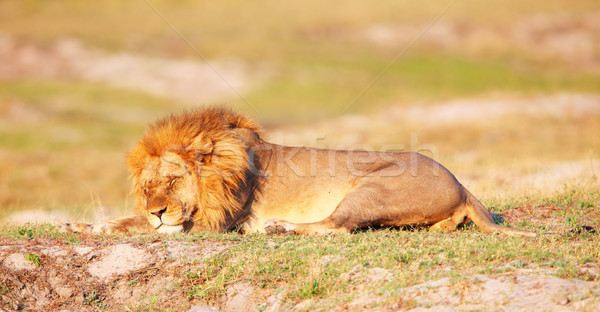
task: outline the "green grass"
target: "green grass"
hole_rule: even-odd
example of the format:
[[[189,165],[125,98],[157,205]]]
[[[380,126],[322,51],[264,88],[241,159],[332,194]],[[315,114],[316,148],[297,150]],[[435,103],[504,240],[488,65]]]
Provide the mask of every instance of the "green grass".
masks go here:
[[[234,233],[219,234],[205,233],[181,235],[174,237],[154,235],[135,237],[124,237],[116,236],[93,238],[95,242],[102,241],[113,243],[124,240],[128,242],[154,242],[162,240],[172,240],[221,242],[232,246],[225,251],[202,261],[189,262],[176,275],[178,288],[186,293],[189,299],[213,305],[225,294],[228,287],[239,282],[247,282],[268,293],[285,292],[285,300],[291,302],[308,299],[330,298],[336,305],[352,299],[345,295],[360,289],[361,285],[369,285],[368,293],[375,295],[386,293],[397,299],[402,297],[401,288],[446,277],[459,284],[464,278],[477,274],[497,275],[530,268],[563,278],[573,278],[593,281],[600,280],[600,276],[579,270],[583,265],[600,262],[600,252],[597,247],[598,234],[587,233],[577,234],[558,234],[539,236],[535,238],[509,237],[498,235],[483,235],[473,228],[462,231],[451,233],[387,230],[361,232],[354,234],[319,236],[269,236],[257,234],[241,236]],[[53,227],[29,225],[33,238],[49,238],[68,242],[71,238],[58,233]],[[391,280],[367,281],[368,269],[381,268],[387,270],[392,276]],[[21,228],[3,227],[0,231],[0,238],[10,237],[15,238],[22,237]],[[92,293],[85,298],[92,305],[103,303]],[[359,272],[349,276],[350,271]]]
[[[183,292],[189,300],[215,306],[230,286],[240,282],[246,282],[258,288],[258,292],[270,294],[284,292],[284,301],[290,303],[311,299],[324,300],[333,305],[349,302],[366,290],[372,296],[385,294],[389,302],[403,298],[402,288],[447,277],[455,284],[466,282],[465,278],[478,274],[494,275],[511,273],[524,269],[533,269],[537,272],[564,278],[572,278],[590,281],[600,281],[600,276],[582,267],[600,263],[600,252],[597,246],[600,234],[591,232],[571,232],[586,226],[600,227],[598,190],[593,186],[579,186],[548,197],[520,198],[499,202],[488,203],[491,210],[509,218],[517,211],[523,211],[507,226],[524,228],[542,233],[554,232],[532,238],[481,234],[476,227],[470,226],[453,233],[431,232],[423,230],[390,230],[368,231],[345,235],[307,236],[270,236],[258,234],[240,235],[236,233],[216,234],[212,233],[178,234],[167,237],[156,234],[136,236],[83,236],[59,233],[57,228],[47,225],[4,226],[0,228],[0,239],[34,240],[39,239],[57,240],[57,244],[86,244],[102,242],[112,244],[122,241],[136,244],[154,243],[158,241],[179,240],[197,243],[221,243],[231,247],[220,253],[205,259],[187,259],[182,269],[175,272],[176,281],[172,286]],[[388,280],[368,280],[369,270],[375,268],[386,269],[392,278]],[[137,311],[151,310],[158,299],[149,298],[137,307]],[[541,220],[537,209],[553,213]],[[103,303],[97,298],[88,295],[90,304]],[[128,282],[131,287],[136,286],[138,279]]]
[[[282,287],[287,290],[287,299],[291,301],[314,298],[343,298],[342,294],[349,293],[365,281],[348,279],[343,275],[358,265],[364,270],[371,268],[381,268],[389,270],[394,276],[391,281],[376,283],[370,293],[378,293],[445,277],[455,278],[475,274],[496,274],[510,272],[532,265],[539,267],[560,277],[597,280],[597,276],[581,275],[576,268],[586,263],[600,261],[600,254],[595,246],[597,242],[597,235],[589,234],[579,236],[559,235],[533,239],[521,238],[509,238],[491,235],[470,235],[468,231],[450,234],[423,232],[388,231],[388,230],[348,235],[297,237],[272,237],[261,235],[249,235],[222,254],[212,257],[203,264],[183,274],[189,296],[211,303],[224,294],[227,286],[243,280],[272,292]],[[327,257],[337,257],[334,261],[326,263]]]
[[[102,310],[106,310],[108,309],[108,305],[102,302],[95,290],[93,290],[88,294],[86,295],[83,301],[84,306],[85,305],[89,305],[94,306]]]
[[[0,239],[11,239],[15,240],[24,239],[30,240],[39,238],[59,240],[72,245],[79,245],[82,236],[70,233],[61,233],[58,228],[49,224],[28,224],[15,226],[5,224],[0,226]]]
[[[43,263],[38,255],[34,254],[28,254],[26,255],[25,256],[25,260],[32,262],[36,268],[39,268]]]

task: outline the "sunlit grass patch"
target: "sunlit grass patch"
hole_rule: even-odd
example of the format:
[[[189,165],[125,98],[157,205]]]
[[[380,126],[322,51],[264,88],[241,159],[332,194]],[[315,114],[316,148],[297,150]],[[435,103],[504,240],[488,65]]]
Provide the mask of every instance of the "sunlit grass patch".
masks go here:
[[[600,255],[594,248],[597,235],[569,236],[558,235],[534,238],[516,238],[493,235],[482,235],[467,231],[452,234],[432,232],[392,231],[385,230],[347,235],[290,237],[272,237],[261,235],[244,236],[242,240],[224,253],[209,260],[205,265],[186,273],[186,278],[195,284],[189,290],[190,296],[210,302],[224,293],[227,285],[243,281],[274,291],[284,286],[288,300],[300,300],[314,298],[336,298],[341,301],[349,299],[340,295],[363,289],[364,282],[371,286],[369,292],[374,293],[387,291],[445,277],[455,278],[477,274],[501,274],[531,267],[563,277],[578,278],[577,267],[585,263],[600,261]],[[379,268],[387,270],[392,276],[390,280],[368,281],[369,268]],[[357,270],[363,274],[348,275],[348,271]],[[571,247],[575,240],[578,247]]]
[[[71,233],[61,233],[58,227],[48,224],[28,224],[30,223],[22,225],[0,225],[0,239],[24,240],[43,239],[51,239],[63,241],[70,244],[75,245],[79,244],[82,238],[79,235]]]
[[[269,236],[260,234],[212,233],[182,234],[169,236],[155,234],[135,236],[94,236],[59,233],[57,228],[47,225],[26,225],[0,228],[0,239],[34,240],[39,239],[51,239],[69,244],[110,244],[125,242],[138,246],[159,241],[178,240],[192,242],[223,242],[229,247],[222,252],[204,259],[189,261],[178,271],[168,271],[176,276],[175,286],[186,294],[188,299],[214,306],[227,293],[227,289],[238,283],[248,283],[256,288],[257,293],[278,294],[287,302],[298,302],[309,299],[325,300],[330,304],[342,304],[362,295],[383,296],[391,300],[402,298],[402,288],[446,278],[453,284],[458,285],[476,274],[499,275],[518,273],[523,270],[532,273],[594,281],[600,280],[600,276],[582,268],[600,265],[600,253],[597,248],[598,233],[559,233],[532,238],[482,234],[471,228],[452,233],[384,229],[351,234],[300,236]]]

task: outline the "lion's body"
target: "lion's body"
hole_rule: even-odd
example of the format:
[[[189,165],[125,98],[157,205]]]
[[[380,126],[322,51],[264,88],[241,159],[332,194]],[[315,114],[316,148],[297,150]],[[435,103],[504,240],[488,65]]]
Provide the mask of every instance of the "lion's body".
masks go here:
[[[293,233],[303,234],[337,232],[347,232],[357,228],[372,226],[426,225],[436,229],[452,230],[472,219],[486,234],[498,231],[508,234],[535,235],[529,232],[507,228],[495,224],[488,210],[456,180],[448,170],[432,159],[416,153],[349,151],[342,151],[275,145],[263,140],[255,123],[239,114],[212,108],[166,118],[152,126],[128,157],[134,183],[134,192],[138,199],[137,209],[140,216],[119,219],[93,225],[67,224],[69,230],[80,231],[91,229],[96,232],[102,232],[156,229],[160,232],[187,231],[224,231],[238,229],[244,232]]]
[[[292,223],[309,223],[323,220],[332,215],[340,203],[344,202],[343,214],[351,214],[360,221],[347,226],[350,231],[353,226],[385,225],[396,226],[415,224],[433,224],[450,217],[453,209],[461,204],[465,197],[460,186],[449,172],[440,166],[435,166],[431,159],[415,153],[388,153],[353,151],[340,151],[280,146],[264,143],[259,157],[270,160],[263,171],[266,177],[260,198],[253,206],[254,219],[250,219],[245,228],[261,231],[265,221],[272,219],[282,219]],[[427,184],[429,192],[423,193],[420,189],[424,178],[430,180]]]

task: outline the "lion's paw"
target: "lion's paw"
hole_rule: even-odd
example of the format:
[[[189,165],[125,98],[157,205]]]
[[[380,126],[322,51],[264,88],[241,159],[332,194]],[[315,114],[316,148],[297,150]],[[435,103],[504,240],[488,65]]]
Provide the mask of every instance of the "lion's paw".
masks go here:
[[[270,219],[272,220],[267,220],[264,225],[264,228],[267,234],[271,235],[278,234],[293,235],[297,234],[296,229],[296,225],[293,224],[282,220],[278,220]]]
[[[61,232],[66,233],[79,233],[83,234],[92,232],[92,226],[91,224],[72,222],[66,222],[68,223],[64,223],[60,229]]]
[[[117,233],[122,231],[120,226],[106,222],[98,222],[91,224],[72,222],[64,223],[60,230],[64,233],[69,233],[92,234],[112,234]]]

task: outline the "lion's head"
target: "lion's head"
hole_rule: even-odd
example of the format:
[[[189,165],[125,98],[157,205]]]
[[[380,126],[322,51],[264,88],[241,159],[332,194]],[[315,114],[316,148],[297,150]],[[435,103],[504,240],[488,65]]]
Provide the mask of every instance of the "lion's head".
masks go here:
[[[128,161],[133,183],[133,192],[137,198],[137,206],[138,213],[145,215],[152,226],[160,232],[178,232],[191,229],[221,231],[229,229],[243,211],[244,194],[251,185],[249,179],[253,178],[250,172],[248,149],[260,140],[258,127],[252,120],[227,110],[216,108],[194,110],[178,115],[173,115],[158,121],[150,127],[128,156]]]

